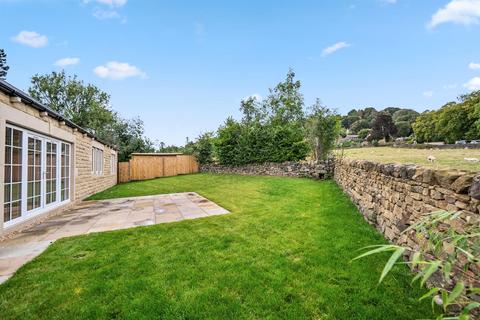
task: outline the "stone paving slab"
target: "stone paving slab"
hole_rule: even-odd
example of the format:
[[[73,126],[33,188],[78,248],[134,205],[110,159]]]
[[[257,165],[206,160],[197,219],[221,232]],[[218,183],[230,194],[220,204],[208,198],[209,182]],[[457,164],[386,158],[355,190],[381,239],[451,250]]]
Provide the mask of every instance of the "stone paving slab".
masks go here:
[[[83,202],[61,214],[46,220],[41,223],[23,231],[10,239],[0,242],[0,284],[8,279],[23,265],[42,253],[51,243],[60,238],[91,233],[123,229],[140,226],[146,226],[155,224],[175,222],[188,219],[193,219],[230,213],[227,210],[194,192],[168,194]]]

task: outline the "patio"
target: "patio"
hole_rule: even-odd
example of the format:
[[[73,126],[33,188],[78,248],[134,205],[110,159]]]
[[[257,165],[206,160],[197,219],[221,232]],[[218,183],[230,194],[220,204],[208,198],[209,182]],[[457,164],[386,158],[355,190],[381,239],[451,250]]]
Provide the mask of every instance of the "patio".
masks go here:
[[[10,278],[17,269],[43,252],[51,243],[60,238],[90,233],[107,231],[179,221],[229,213],[228,211],[194,192],[178,193],[107,200],[83,202],[71,209],[59,215],[50,218],[41,223],[19,233],[10,239],[0,242],[0,284]]]

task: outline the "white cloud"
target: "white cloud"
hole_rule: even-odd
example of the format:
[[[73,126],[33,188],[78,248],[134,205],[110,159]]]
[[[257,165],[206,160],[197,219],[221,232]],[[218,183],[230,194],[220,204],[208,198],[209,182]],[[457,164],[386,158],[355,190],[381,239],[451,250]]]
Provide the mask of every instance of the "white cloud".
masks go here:
[[[105,10],[98,8],[94,10],[93,15],[96,18],[100,20],[112,19],[119,18],[121,17],[119,13],[115,10]]]
[[[96,2],[101,4],[106,5],[113,7],[120,7],[124,6],[127,2],[129,0],[95,0]],[[87,4],[89,3],[93,1],[91,0],[84,0],[83,3]]]
[[[476,63],[472,62],[469,65],[469,69],[474,70],[479,70],[480,68],[480,63]]]
[[[123,63],[115,61],[110,61],[104,65],[98,66],[93,70],[96,75],[101,78],[105,78],[113,80],[122,80],[131,77],[138,77],[142,79],[147,79],[147,74],[137,67],[133,65],[127,63]]]
[[[351,46],[351,44],[344,42],[338,42],[324,49],[323,48],[322,55],[323,57],[327,56],[341,49],[346,48]]]
[[[465,84],[464,85],[466,88],[473,91],[474,90],[480,90],[480,77],[474,77]]]
[[[68,58],[64,58],[57,60],[54,64],[55,66],[64,67],[71,65],[75,65],[79,63],[80,61],[80,59],[78,58],[74,58],[66,57]]]
[[[432,17],[428,25],[429,28],[433,28],[441,24],[450,22],[463,25],[478,24],[480,16],[480,0],[452,0],[444,7],[438,10]]]
[[[389,4],[396,4],[397,2],[397,0],[380,0],[381,2]]]
[[[423,96],[427,98],[429,98],[433,97],[434,93],[434,92],[430,90],[431,91],[426,91],[422,93]]]
[[[24,31],[26,30],[22,31],[17,35],[13,37],[12,36],[12,40],[18,43],[29,46],[34,48],[38,48],[46,46],[48,44],[48,40],[47,36],[43,35],[41,35],[38,33],[34,31]]]

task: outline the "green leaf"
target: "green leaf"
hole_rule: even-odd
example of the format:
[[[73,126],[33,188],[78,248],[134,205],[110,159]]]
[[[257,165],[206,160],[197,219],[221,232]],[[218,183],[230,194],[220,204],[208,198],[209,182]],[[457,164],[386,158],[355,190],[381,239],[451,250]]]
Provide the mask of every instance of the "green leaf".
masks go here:
[[[402,255],[405,251],[406,249],[402,247],[398,247],[395,251],[391,256],[387,262],[383,270],[380,278],[379,283],[381,283],[384,278],[392,268],[395,263]]]
[[[375,254],[383,252],[396,250],[397,248],[401,248],[401,247],[393,245],[382,245],[377,248],[366,252],[352,259],[351,261],[357,260],[364,257]]]
[[[437,288],[433,288],[431,289],[425,294],[421,297],[420,296],[419,301],[423,300],[434,295],[434,294],[438,293],[439,289]]]
[[[463,308],[462,313],[463,314],[468,314],[473,310],[480,307],[480,303],[478,302],[473,302],[467,305],[467,306]]]
[[[421,286],[423,286],[428,279],[438,270],[441,264],[441,262],[439,261],[433,261],[430,265],[425,271],[422,278],[421,282]]]
[[[448,281],[450,278],[450,274],[452,267],[451,263],[449,262],[445,262],[444,266],[443,267],[444,278]]]
[[[448,296],[446,303],[448,305],[455,301],[462,293],[465,287],[463,283],[464,282],[458,282],[455,286],[451,293]]]

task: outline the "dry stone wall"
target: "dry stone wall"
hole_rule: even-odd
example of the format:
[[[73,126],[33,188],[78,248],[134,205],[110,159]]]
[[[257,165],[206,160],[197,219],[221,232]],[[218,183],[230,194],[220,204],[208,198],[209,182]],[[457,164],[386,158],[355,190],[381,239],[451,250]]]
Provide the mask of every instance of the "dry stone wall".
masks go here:
[[[258,175],[292,177],[304,177],[318,179],[324,179],[330,177],[331,173],[333,170],[333,160],[329,160],[325,161],[321,161],[317,162],[313,161],[294,162],[274,163],[252,164],[241,166],[226,166],[213,164],[200,165],[200,172],[218,173],[227,174]]]
[[[415,238],[401,232],[423,215],[427,213],[441,210],[456,211],[461,211],[463,220],[479,219],[480,201],[480,178],[475,173],[455,170],[434,170],[413,165],[383,164],[363,160],[337,159],[335,165],[334,179],[350,197],[360,210],[368,222],[374,225],[392,242],[403,244],[413,247],[417,246]]]

